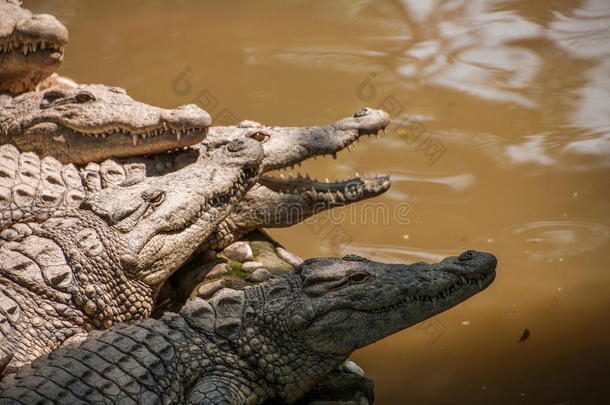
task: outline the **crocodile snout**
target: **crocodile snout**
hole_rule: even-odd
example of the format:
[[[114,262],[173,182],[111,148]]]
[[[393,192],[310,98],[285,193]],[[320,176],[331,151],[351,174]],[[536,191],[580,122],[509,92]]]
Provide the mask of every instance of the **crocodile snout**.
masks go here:
[[[65,45],[68,41],[68,29],[54,17],[47,14],[39,14],[23,20],[18,23],[16,28],[18,33],[23,37],[37,39],[42,39],[54,42],[61,45]]]

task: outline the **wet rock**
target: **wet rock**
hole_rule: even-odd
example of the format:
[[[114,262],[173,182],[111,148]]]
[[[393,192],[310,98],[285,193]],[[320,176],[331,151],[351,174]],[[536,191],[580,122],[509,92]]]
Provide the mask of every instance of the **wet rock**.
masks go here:
[[[241,270],[245,272],[251,272],[257,269],[259,269],[263,267],[263,263],[256,261],[249,261],[242,264]]]
[[[239,241],[230,245],[223,250],[224,255],[231,260],[243,263],[253,258],[253,253],[249,243],[243,241]]]
[[[263,268],[260,268],[256,270],[246,278],[246,281],[257,283],[262,282],[272,277],[273,276],[268,270]]]
[[[208,283],[204,283],[199,286],[196,291],[198,296],[205,299],[211,298],[216,292],[225,287],[226,283],[225,279],[221,279],[216,281]]]
[[[206,277],[207,279],[216,278],[222,277],[228,275],[229,271],[229,266],[225,263],[218,263],[220,264],[216,264],[207,274]]]
[[[267,241],[251,241],[251,246],[255,254],[254,260],[263,264],[262,267],[268,270],[274,275],[280,275],[294,271],[294,267],[278,257],[275,245]]]
[[[298,267],[303,261],[303,259],[296,255],[288,251],[281,247],[277,247],[276,250],[277,256],[289,264],[294,267]]]

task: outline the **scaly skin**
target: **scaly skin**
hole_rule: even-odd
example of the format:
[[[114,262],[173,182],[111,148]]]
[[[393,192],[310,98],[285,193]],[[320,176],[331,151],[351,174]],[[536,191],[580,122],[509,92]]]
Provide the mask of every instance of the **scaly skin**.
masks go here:
[[[34,90],[39,83],[53,73],[60,67],[63,57],[63,51],[68,39],[68,31],[55,17],[45,14],[34,15],[29,11],[20,7],[20,1],[14,0],[0,0],[0,92],[9,92],[15,94]]]
[[[418,263],[410,265],[376,263],[357,256],[325,259],[311,259],[304,262],[299,271],[241,291],[221,290],[209,301],[193,297],[178,314],[168,313],[159,320],[148,320],[131,325],[119,325],[111,330],[92,334],[84,342],[54,351],[20,370],[16,376],[5,379],[0,386],[0,404],[50,402],[61,404],[85,403],[94,404],[150,404],[154,403],[227,405],[258,404],[274,397],[291,404],[345,361],[353,351],[448,309],[487,287],[494,279],[496,262],[494,255],[469,250],[458,257],[448,258],[437,264]]]
[[[184,167],[160,176],[150,176],[130,186],[104,188],[90,193],[78,208],[67,208],[57,211],[41,222],[21,222],[2,232],[5,241],[0,243],[0,360],[14,354],[10,367],[18,367],[51,350],[76,333],[111,327],[114,323],[146,318],[151,312],[156,294],[164,281],[190,257],[194,251],[222,221],[233,207],[256,182],[263,156],[262,148],[256,140],[242,139],[230,143],[195,162],[180,162]],[[87,185],[95,185],[100,179],[92,167]],[[105,178],[115,179],[121,176],[115,174]]]
[[[54,89],[41,92],[29,92],[13,98],[5,107],[0,109],[0,144],[13,144],[22,152],[34,152],[41,157],[51,156],[63,163],[74,163],[83,164],[100,161],[112,157],[122,157],[158,153],[195,144],[203,140],[207,134],[211,120],[209,114],[192,104],[181,106],[175,109],[163,109],[135,101],[119,88],[100,85],[90,85],[70,90]]]

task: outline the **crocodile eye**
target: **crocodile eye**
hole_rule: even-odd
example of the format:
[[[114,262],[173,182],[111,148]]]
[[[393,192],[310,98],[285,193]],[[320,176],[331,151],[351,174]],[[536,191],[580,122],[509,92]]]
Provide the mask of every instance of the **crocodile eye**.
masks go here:
[[[349,280],[353,283],[361,283],[369,279],[369,275],[368,273],[360,272],[361,273],[356,273],[349,275]]]
[[[84,103],[89,102],[95,100],[95,98],[91,93],[87,92],[80,92],[75,96],[75,100],[79,103]]]
[[[247,136],[251,138],[256,140],[261,143],[265,143],[270,137],[271,136],[267,133],[262,131],[256,131],[254,132],[247,135]]]
[[[50,103],[62,98],[66,95],[60,91],[55,90],[51,90],[44,93],[43,98],[46,101]]]
[[[157,205],[164,201],[165,195],[165,193],[157,190],[158,191],[144,192],[142,196],[143,199],[153,205]]]

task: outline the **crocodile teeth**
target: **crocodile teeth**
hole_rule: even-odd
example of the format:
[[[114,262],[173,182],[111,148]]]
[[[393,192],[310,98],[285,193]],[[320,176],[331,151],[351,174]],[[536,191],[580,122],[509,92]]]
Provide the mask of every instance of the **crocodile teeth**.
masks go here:
[[[181,130],[177,130],[176,132],[177,136],[177,140],[180,141],[181,139]]]
[[[137,145],[139,138],[140,137],[136,134],[132,134],[132,143],[134,147]]]
[[[308,191],[308,195],[309,194],[311,198],[315,200],[317,197],[317,192],[313,186],[312,185],[311,190]]]

